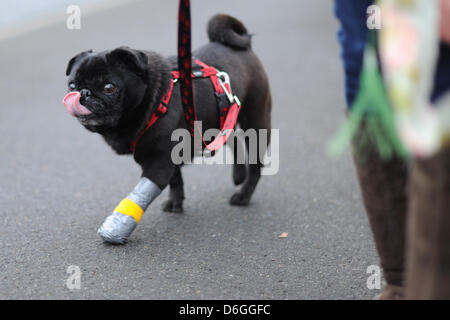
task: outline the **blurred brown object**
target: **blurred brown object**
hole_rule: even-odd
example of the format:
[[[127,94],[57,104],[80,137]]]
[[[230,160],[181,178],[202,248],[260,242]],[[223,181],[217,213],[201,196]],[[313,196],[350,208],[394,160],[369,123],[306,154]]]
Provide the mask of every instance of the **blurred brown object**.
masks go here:
[[[352,141],[353,157],[358,179],[360,184],[361,193],[380,261],[386,283],[381,294],[375,298],[382,300],[398,300],[404,297],[405,242],[406,238],[407,202],[407,163],[402,159],[394,158],[386,162],[381,158],[375,145],[375,140],[371,138],[365,122],[357,131]]]
[[[441,37],[443,41],[449,44],[450,44],[450,0],[441,0]]]
[[[450,148],[447,147],[429,159],[414,159],[412,166],[412,172],[409,178],[409,208],[407,234],[408,242],[406,282],[406,299],[445,300],[450,299],[450,252],[449,248],[450,238],[450,199],[449,195],[450,185]]]

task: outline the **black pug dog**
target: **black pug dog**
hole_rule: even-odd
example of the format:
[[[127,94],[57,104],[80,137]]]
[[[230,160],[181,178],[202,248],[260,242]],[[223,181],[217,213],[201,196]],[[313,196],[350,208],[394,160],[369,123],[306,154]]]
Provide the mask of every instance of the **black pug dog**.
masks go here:
[[[130,144],[140,134],[159,105],[163,96],[169,88],[172,77],[171,72],[177,68],[176,57],[166,58],[154,52],[137,50],[126,47],[120,47],[113,50],[100,52],[85,51],[75,56],[68,62],[67,71],[69,92],[79,92],[79,101],[67,108],[87,130],[101,134],[107,143],[119,154],[133,154]],[[209,22],[207,30],[210,42],[192,53],[194,58],[229,74],[233,92],[243,104],[237,122],[244,131],[248,129],[266,129],[270,135],[271,122],[271,97],[267,75],[260,61],[251,49],[251,37],[242,23],[233,17],[225,15],[216,15]],[[183,182],[179,165],[175,165],[171,159],[171,150],[177,142],[171,140],[171,134],[175,129],[188,128],[180,96],[179,83],[175,83],[171,99],[165,115],[157,120],[151,128],[141,136],[134,150],[134,159],[142,168],[142,176],[147,183],[139,184],[134,191],[138,198],[128,197],[138,204],[144,211],[161,190],[170,184],[170,197],[164,204],[163,211],[182,212],[184,199]],[[230,198],[230,204],[242,206],[248,205],[261,174],[262,160],[260,155],[265,153],[270,140],[269,135],[266,146],[258,146],[257,163],[250,164],[234,163],[233,168],[233,180],[236,185],[243,184],[242,188]],[[218,128],[219,113],[213,87],[209,78],[194,80],[194,93],[198,120],[202,121],[202,129]],[[140,218],[134,215],[140,208],[130,208],[130,204],[123,204],[122,209],[131,211],[137,223]]]

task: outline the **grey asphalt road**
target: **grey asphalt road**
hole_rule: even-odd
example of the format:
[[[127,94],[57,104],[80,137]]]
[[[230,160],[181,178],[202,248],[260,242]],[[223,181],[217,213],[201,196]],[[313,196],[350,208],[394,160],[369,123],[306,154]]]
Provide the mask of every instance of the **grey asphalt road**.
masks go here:
[[[100,299],[104,298],[187,299],[370,299],[379,292],[366,289],[367,267],[378,262],[361,201],[349,153],[337,160],[325,157],[324,146],[343,119],[344,102],[341,66],[335,34],[338,26],[332,15],[332,1],[292,0],[231,0],[227,1],[193,1],[194,48],[207,41],[205,29],[208,18],[218,12],[228,13],[240,18],[254,35],[253,46],[269,74],[273,96],[273,126],[280,132],[280,169],[278,175],[262,177],[249,208],[236,208],[228,205],[228,199],[236,189],[232,184],[230,166],[191,166],[183,169],[187,199],[184,215],[164,213],[161,208],[167,189],[148,210],[126,246],[113,246],[102,243],[95,231],[116,205],[137,183],[141,172],[131,157],[115,155],[98,135],[87,132],[64,109],[61,100],[66,91],[65,67],[68,60],[77,53],[87,49],[102,50],[122,45],[157,51],[167,55],[176,54],[177,1],[143,1],[98,11],[82,17],[82,30],[67,30],[64,21],[0,42],[0,299]],[[81,290],[70,290],[66,287],[67,269],[71,264],[81,268]],[[287,238],[278,238],[283,231],[288,233]]]

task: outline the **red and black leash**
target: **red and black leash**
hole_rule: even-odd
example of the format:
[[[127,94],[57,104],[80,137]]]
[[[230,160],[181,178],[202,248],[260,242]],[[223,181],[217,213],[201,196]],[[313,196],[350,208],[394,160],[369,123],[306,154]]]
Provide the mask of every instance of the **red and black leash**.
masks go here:
[[[190,0],[180,0],[179,4],[178,31],[178,67],[180,78],[180,88],[185,117],[190,131],[193,136],[194,133],[194,121],[197,121],[197,115],[194,98],[193,89],[192,66],[191,45],[191,27]],[[218,136],[209,145],[204,141],[201,129],[197,126],[201,138],[205,148],[212,152],[216,151],[224,145],[234,129],[241,106],[239,99],[232,95],[231,88],[229,81],[229,76],[225,73],[221,72],[226,78],[220,81],[218,79],[219,72],[213,68],[215,73],[211,78],[214,86],[217,92],[223,90],[219,87],[223,84],[231,104],[227,109],[228,113],[221,121],[221,130]],[[206,65],[200,64],[204,67]]]
[[[190,0],[180,0],[179,4],[178,27],[178,68],[180,80],[180,87],[182,103],[184,109],[185,117],[192,136],[194,133],[194,121],[196,117],[193,90],[192,67],[191,44],[191,25],[190,4]]]
[[[190,6],[190,0],[180,0],[179,5],[178,28],[178,71],[173,71],[170,87],[168,91],[163,98],[155,113],[153,113],[145,128],[141,131],[135,140],[131,142],[130,147],[133,152],[135,152],[136,146],[141,137],[149,130],[158,119],[166,113],[174,85],[174,79],[179,80],[183,108],[186,121],[191,134],[194,135],[194,121],[196,117],[194,104],[193,87],[191,53],[191,29]]]

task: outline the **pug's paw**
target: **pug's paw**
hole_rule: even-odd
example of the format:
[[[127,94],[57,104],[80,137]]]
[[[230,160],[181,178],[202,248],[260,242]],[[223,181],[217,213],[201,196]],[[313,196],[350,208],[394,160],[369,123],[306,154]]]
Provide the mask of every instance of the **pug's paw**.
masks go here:
[[[241,193],[242,192],[237,192],[232,196],[230,200],[230,204],[236,206],[248,206],[250,201],[250,197],[245,194]]]
[[[183,213],[183,206],[181,201],[176,201],[172,199],[169,199],[164,202],[162,207],[163,211],[173,213]]]

